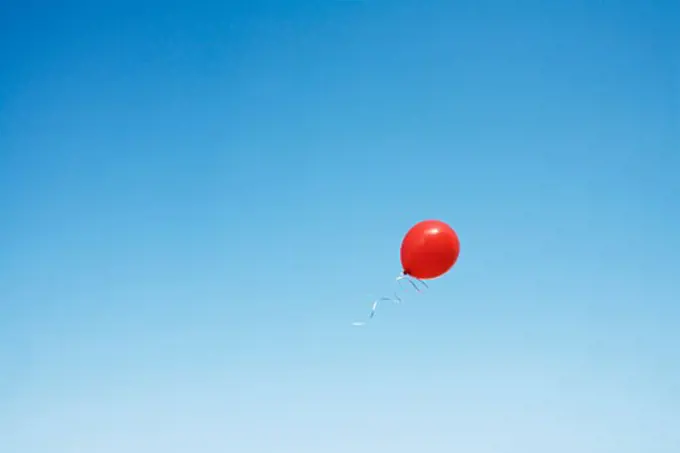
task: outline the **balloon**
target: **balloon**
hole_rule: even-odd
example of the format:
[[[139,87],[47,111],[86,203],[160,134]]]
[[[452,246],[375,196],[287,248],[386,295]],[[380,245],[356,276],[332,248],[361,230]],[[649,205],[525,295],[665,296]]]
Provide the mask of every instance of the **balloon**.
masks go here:
[[[422,280],[433,279],[441,276],[450,270],[457,261],[460,250],[459,238],[454,230],[444,222],[437,220],[428,220],[417,223],[409,230],[403,239],[400,252],[403,271],[404,275]]]
[[[455,231],[447,224],[438,220],[428,220],[417,223],[409,230],[403,239],[400,252],[401,254],[402,272],[396,279],[397,283],[404,281],[408,282],[417,292],[421,292],[421,287],[428,288],[424,280],[437,278],[448,272],[454,265],[459,257],[460,247],[459,239]],[[402,302],[400,296],[395,292],[393,297],[380,297],[374,300],[371,309],[369,319],[373,319],[379,302],[393,301],[396,305]],[[353,326],[364,326],[367,322],[354,322]]]

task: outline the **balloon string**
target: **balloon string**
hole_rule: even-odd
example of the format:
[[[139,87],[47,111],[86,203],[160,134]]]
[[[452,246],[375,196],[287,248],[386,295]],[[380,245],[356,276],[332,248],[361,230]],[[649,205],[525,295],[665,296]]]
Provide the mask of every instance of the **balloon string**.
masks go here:
[[[409,283],[416,292],[422,292],[421,288],[416,283],[417,281],[424,289],[429,289],[429,287],[423,280],[407,275],[402,272],[396,279],[396,281],[400,288],[403,288],[402,284],[403,280]],[[388,302],[390,301],[396,304],[402,303],[402,300],[396,291],[393,297],[380,297],[373,301],[368,319],[370,321],[374,317],[380,302]],[[367,322],[353,322],[353,326],[363,326],[367,324]]]
[[[402,273],[397,277],[396,281],[401,285],[401,282],[405,280],[418,292],[421,292],[421,290],[415,283],[415,281],[419,282],[425,289],[429,289],[429,287],[423,280],[415,278],[416,277],[411,277]]]

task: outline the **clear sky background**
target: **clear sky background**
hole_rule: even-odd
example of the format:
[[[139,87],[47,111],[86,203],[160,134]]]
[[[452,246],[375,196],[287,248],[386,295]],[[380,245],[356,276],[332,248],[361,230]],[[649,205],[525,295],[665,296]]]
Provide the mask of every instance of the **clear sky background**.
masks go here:
[[[680,123],[680,7],[673,1],[407,1],[299,2],[144,3],[0,2],[0,452],[11,453],[287,452],[676,453],[680,450]],[[349,324],[366,316],[373,298],[393,292],[400,241],[411,224],[430,217],[447,221],[458,231],[462,246],[458,266],[423,295],[407,294],[404,306],[383,306],[371,326],[355,329]]]

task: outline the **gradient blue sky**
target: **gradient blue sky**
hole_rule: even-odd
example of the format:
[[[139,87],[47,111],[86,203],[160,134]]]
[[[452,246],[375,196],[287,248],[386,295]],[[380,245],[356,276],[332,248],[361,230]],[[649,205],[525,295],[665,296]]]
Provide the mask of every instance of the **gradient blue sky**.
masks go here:
[[[72,2],[2,2],[0,13],[0,452],[9,453],[289,452],[676,453],[680,450],[680,264],[680,80],[680,7],[672,1],[393,2],[243,2],[239,5],[117,2],[116,7]],[[392,292],[401,237],[412,224],[424,218],[441,218],[457,229],[463,246],[457,267],[422,295],[410,295],[401,307],[385,306],[368,329],[352,328],[349,323],[367,315],[372,297]]]

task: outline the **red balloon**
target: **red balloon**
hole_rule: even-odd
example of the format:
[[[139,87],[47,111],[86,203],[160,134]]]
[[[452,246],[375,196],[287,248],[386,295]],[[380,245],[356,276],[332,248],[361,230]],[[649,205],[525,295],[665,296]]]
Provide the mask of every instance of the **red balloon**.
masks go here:
[[[421,280],[437,278],[449,271],[458,259],[460,248],[459,238],[454,230],[444,222],[436,220],[427,220],[418,223],[409,230],[403,239],[400,252],[402,266],[404,274]]]

